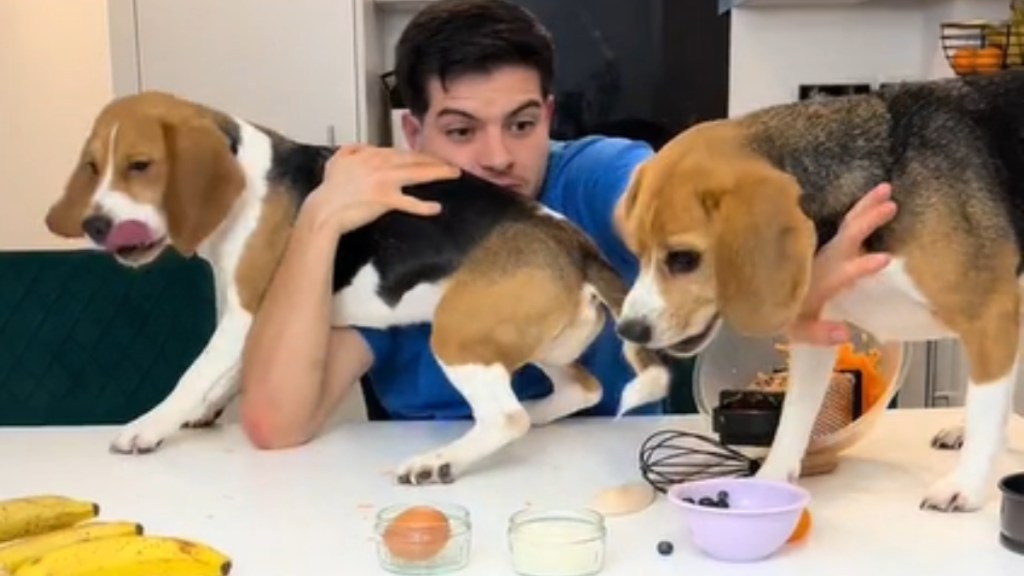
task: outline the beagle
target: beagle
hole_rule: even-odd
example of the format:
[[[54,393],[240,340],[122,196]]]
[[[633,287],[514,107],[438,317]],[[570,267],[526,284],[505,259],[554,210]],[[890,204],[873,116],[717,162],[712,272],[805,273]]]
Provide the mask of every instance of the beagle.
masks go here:
[[[605,324],[605,308],[616,317],[628,287],[585,235],[565,219],[536,202],[463,172],[458,178],[406,188],[405,193],[442,204],[442,213],[427,218],[394,212],[339,238],[333,278],[332,325],[382,327],[433,322],[431,348],[446,375],[470,406],[475,422],[462,438],[428,453],[415,455],[397,467],[398,480],[404,483],[451,482],[466,468],[522,436],[533,425],[542,425],[598,403],[602,386],[577,360]],[[300,143],[241,118],[165,93],[149,92],[113,100],[99,112],[63,193],[45,216],[47,228],[61,237],[86,238],[127,267],[148,264],[167,248],[208,260],[214,274],[218,321],[212,338],[164,401],[125,426],[111,444],[112,451],[126,453],[150,452],[182,426],[211,424],[237,392],[243,343],[265,291],[286,246],[293,220],[305,197],[317,187],[335,148]],[[670,373],[657,354],[626,344],[623,352],[638,374],[625,390],[620,407],[622,413],[666,394]],[[511,374],[526,364],[535,364],[551,378],[554,392],[544,399],[520,403],[510,385]]]
[[[747,336],[777,336],[797,316],[809,285],[814,254],[837,232],[846,213],[862,195],[882,182],[891,182],[899,211],[895,219],[868,238],[865,249],[894,256],[886,268],[830,300],[822,317],[850,322],[886,341],[960,340],[970,363],[962,451],[956,468],[926,491],[920,507],[944,511],[974,511],[984,504],[1004,436],[1019,368],[1021,251],[1024,228],[1024,107],[1024,71],[973,78],[902,84],[870,94],[776,105],[735,118],[705,122],[679,134],[638,170],[624,202],[626,243],[641,260],[640,274],[628,293],[617,330],[629,342],[686,356],[698,354],[724,322]],[[801,462],[836,359],[836,347],[791,345],[791,376],[774,442],[758,476],[791,481],[799,476]],[[932,444],[942,447],[959,447],[955,429],[941,432]]]

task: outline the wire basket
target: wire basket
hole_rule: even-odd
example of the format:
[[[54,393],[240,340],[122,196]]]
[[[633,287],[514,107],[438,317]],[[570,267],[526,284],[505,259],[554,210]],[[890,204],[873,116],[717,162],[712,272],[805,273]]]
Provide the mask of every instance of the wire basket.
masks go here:
[[[1004,70],[1024,66],[1024,27],[1010,22],[1000,23],[977,21],[975,22],[951,22],[941,24],[941,46],[946,59],[955,74],[962,77],[990,74]]]

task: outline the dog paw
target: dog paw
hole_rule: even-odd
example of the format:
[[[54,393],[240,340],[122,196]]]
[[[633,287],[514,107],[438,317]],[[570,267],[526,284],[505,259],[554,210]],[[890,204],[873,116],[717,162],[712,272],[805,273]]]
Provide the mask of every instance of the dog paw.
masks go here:
[[[146,454],[156,451],[162,444],[165,438],[160,434],[155,434],[142,428],[128,427],[119,434],[110,444],[109,448],[112,453],[121,454]]]
[[[936,482],[928,491],[920,504],[920,509],[950,513],[955,512],[971,512],[980,509],[984,504],[984,489],[980,486],[972,486],[951,477]]]
[[[426,484],[448,484],[454,482],[455,478],[454,468],[449,457],[444,452],[440,452],[414,457],[398,468],[397,481],[401,484],[421,485]]]
[[[157,413],[143,416],[125,426],[110,444],[110,451],[119,454],[145,454],[153,452],[161,446],[165,439],[171,436],[177,430],[183,427],[185,421],[175,418],[168,418],[163,414]]]
[[[964,425],[957,425],[944,428],[934,435],[931,442],[932,448],[942,450],[958,450],[962,448],[964,439]]]
[[[212,427],[221,416],[225,410],[224,408],[218,408],[220,409],[212,410],[196,419],[186,422],[182,426],[182,428],[191,429],[195,429]]]

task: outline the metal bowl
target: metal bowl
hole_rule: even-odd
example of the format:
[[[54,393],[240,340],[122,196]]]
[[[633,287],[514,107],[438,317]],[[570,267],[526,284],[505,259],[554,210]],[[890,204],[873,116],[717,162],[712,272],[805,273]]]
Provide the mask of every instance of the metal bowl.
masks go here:
[[[753,338],[742,336],[724,324],[716,337],[695,360],[694,377],[694,398],[699,411],[709,419],[717,403],[720,390],[748,388],[759,373],[768,373],[785,364],[785,355],[776,347],[786,341],[780,338]],[[848,425],[831,434],[814,438],[810,441],[806,454],[807,459],[821,458],[832,459],[855,444],[867,434],[887,408],[906,379],[911,351],[909,344],[897,342],[883,344],[866,332],[851,325],[851,342],[858,353],[874,349],[879,351],[879,370],[886,385],[884,393],[873,405]]]

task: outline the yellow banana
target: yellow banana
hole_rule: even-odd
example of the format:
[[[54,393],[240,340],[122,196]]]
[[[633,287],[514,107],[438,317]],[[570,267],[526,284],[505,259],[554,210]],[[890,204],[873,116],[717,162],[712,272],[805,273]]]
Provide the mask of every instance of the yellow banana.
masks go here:
[[[71,526],[95,517],[99,515],[99,506],[95,503],[61,496],[42,495],[0,500],[0,542],[36,535]]]
[[[223,572],[220,567],[195,560],[157,560],[153,561],[132,562],[124,564],[116,564],[84,572],[75,572],[72,576],[222,576],[227,574],[227,568]]]
[[[81,524],[21,539],[0,548],[0,575],[5,569],[8,574],[12,574],[24,563],[49,552],[68,545],[83,541],[116,536],[139,535],[143,533],[143,527],[137,522],[96,522]]]
[[[205,544],[171,537],[137,535],[133,536],[117,536],[79,542],[56,549],[22,564],[15,572],[15,576],[73,576],[83,573],[132,564],[161,561],[175,561],[205,564],[214,568],[218,574],[227,574],[232,563],[228,557]]]

